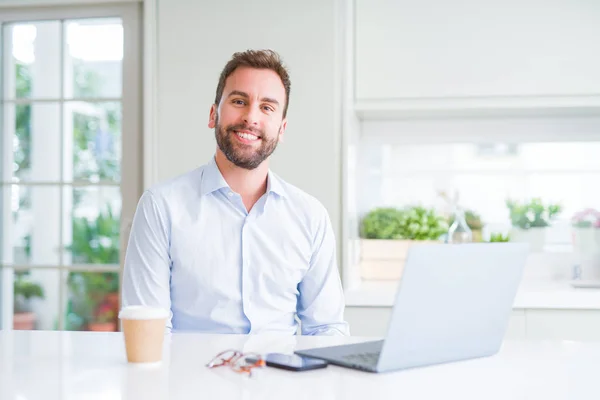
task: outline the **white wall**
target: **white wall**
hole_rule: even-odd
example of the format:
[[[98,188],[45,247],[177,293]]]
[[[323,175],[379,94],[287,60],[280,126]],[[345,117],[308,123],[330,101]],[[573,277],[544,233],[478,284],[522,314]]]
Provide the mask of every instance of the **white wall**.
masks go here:
[[[341,77],[337,70],[337,0],[309,0],[298,2],[272,0],[208,2],[189,0],[158,0],[158,122],[157,179],[162,180],[194,168],[208,161],[215,151],[214,131],[207,128],[209,108],[213,101],[220,71],[234,52],[251,48],[271,48],[279,52],[290,69],[292,86],[287,129],[284,142],[276,149],[272,169],[289,182],[317,197],[328,209],[337,234],[339,230],[340,198],[340,131],[341,107],[338,100],[340,93],[339,86]]]

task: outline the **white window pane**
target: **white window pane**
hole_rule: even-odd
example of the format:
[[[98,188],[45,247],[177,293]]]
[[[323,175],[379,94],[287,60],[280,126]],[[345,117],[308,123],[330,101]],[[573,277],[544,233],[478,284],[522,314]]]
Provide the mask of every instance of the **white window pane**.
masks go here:
[[[435,177],[431,176],[418,176],[416,177],[408,177],[384,178],[382,182],[382,197],[384,200],[383,205],[395,207],[401,207],[405,205],[415,205],[420,204],[429,206],[436,201],[435,187]]]
[[[576,171],[585,171],[590,170],[600,171],[600,143],[594,142],[584,142],[570,143],[535,143],[523,144],[519,146],[520,156],[523,161],[524,167],[531,170]]]
[[[68,244],[64,258],[65,263],[82,264],[118,264],[120,251],[120,230],[121,196],[119,187],[96,187],[74,188],[66,187],[64,191],[65,211],[64,215],[67,220],[63,227],[65,242]]]
[[[42,265],[57,265],[59,261],[60,245],[59,239],[60,225],[60,200],[58,187],[11,185],[5,185],[2,190],[10,191],[12,218],[3,219],[4,241],[4,248],[12,249],[12,252],[5,252],[2,258],[3,264],[14,265],[25,265],[29,264]]]
[[[536,143],[509,144],[496,142],[487,144],[475,143],[453,144],[382,144],[378,149],[371,144],[369,152],[381,155],[369,158],[364,186],[379,182],[379,190],[364,191],[362,203],[370,208],[381,205],[401,207],[407,205],[421,204],[447,214],[452,211],[447,201],[443,200],[439,193],[445,192],[451,197],[457,193],[462,206],[481,215],[489,231],[506,230],[510,228],[509,212],[506,204],[506,200],[528,201],[534,198],[541,198],[544,205],[559,204],[563,210],[552,223],[553,227],[547,233],[547,242],[571,245],[572,235],[570,220],[574,214],[586,208],[600,208],[600,186],[594,183],[600,181],[600,142]]]
[[[69,20],[65,22],[66,42],[65,85],[65,98],[113,98],[120,97],[122,92],[123,29],[121,19],[113,19],[105,18],[99,19]]]
[[[48,21],[44,22],[9,24],[4,27],[6,53],[10,56],[5,59],[4,79],[5,99],[23,98],[40,99],[55,99],[60,97],[60,32],[61,26],[59,21]]]
[[[59,306],[59,282],[60,270],[36,270],[19,271],[15,271],[14,276],[14,302],[13,325],[13,329],[26,330],[32,329],[45,330],[57,330],[59,322],[58,320]]]
[[[33,103],[28,104],[16,104],[8,103],[4,105],[5,117],[14,122],[5,124],[11,131],[4,133],[13,137],[12,142],[12,180],[16,182],[27,181],[60,181],[60,147],[61,143],[60,132],[60,103]]]
[[[122,130],[121,125],[122,118],[120,102],[100,102],[96,103],[76,102],[65,102],[65,154],[72,154],[65,158],[64,177],[66,181],[74,180],[78,181],[87,180],[94,182],[103,181],[119,182],[121,175],[121,134]]]
[[[567,142],[565,143],[534,143],[512,144],[500,143],[478,144],[445,144],[439,145],[411,144],[391,146],[382,146],[380,154],[384,155],[389,147],[391,153],[389,157],[382,157],[382,161],[384,170],[402,172],[433,171],[445,169],[475,171],[483,170],[488,171],[577,171],[600,170],[600,142]]]

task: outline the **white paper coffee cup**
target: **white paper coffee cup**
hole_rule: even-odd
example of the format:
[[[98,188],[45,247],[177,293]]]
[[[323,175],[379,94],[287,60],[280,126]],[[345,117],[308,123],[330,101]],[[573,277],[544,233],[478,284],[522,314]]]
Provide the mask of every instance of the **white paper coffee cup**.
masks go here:
[[[168,310],[161,308],[145,306],[129,306],[122,309],[119,315],[122,325],[128,362],[133,363],[157,363],[162,361],[163,346],[166,322],[169,314]]]

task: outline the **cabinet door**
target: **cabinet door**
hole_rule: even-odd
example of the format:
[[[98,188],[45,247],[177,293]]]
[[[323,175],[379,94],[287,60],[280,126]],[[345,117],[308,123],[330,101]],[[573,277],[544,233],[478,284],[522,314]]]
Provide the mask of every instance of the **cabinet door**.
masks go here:
[[[475,0],[450,1],[436,0],[356,0],[355,19],[355,45],[356,95],[359,100],[397,100],[442,98],[459,99],[465,97],[511,96],[572,96],[600,94],[600,52],[597,47],[600,34],[600,1],[586,1],[559,0],[548,3],[540,0],[505,0],[491,4]]]
[[[565,340],[588,341],[600,341],[600,310],[530,310],[526,310],[527,328],[527,335],[528,339],[539,340]]]

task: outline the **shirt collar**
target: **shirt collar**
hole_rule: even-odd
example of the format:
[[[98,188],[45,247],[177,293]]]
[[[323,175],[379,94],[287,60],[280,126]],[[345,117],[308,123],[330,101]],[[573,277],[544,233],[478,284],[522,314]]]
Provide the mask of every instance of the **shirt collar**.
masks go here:
[[[214,192],[220,189],[229,187],[219,170],[216,164],[215,158],[213,156],[210,161],[206,166],[203,173],[202,177],[201,186],[201,196]]]
[[[269,170],[268,174],[267,183],[267,193],[273,192],[281,197],[285,197],[286,196],[286,192],[284,188],[281,180],[276,174]]]
[[[204,169],[201,184],[201,196],[214,192],[223,188],[230,188],[219,170],[214,157],[213,156]],[[282,197],[285,197],[286,193],[280,178],[269,169],[267,180],[267,193],[272,192]]]

